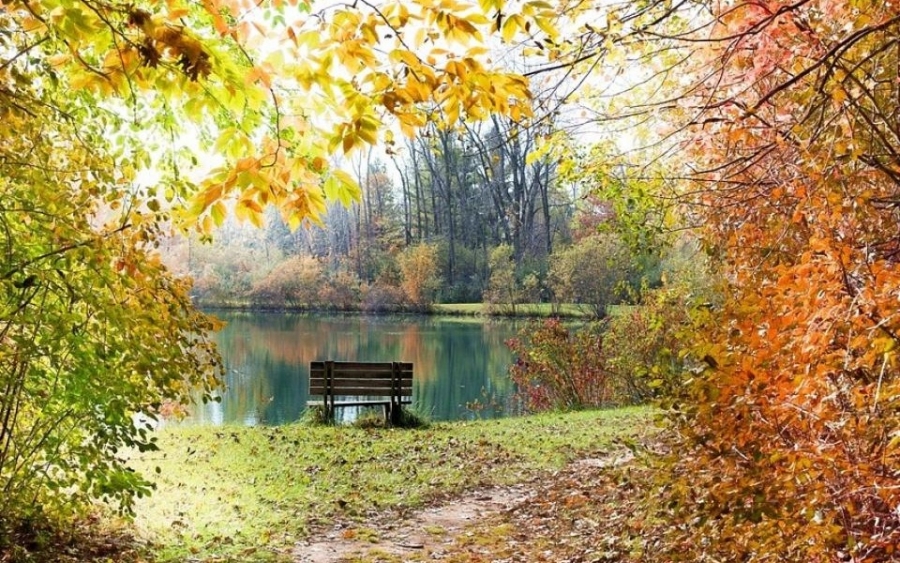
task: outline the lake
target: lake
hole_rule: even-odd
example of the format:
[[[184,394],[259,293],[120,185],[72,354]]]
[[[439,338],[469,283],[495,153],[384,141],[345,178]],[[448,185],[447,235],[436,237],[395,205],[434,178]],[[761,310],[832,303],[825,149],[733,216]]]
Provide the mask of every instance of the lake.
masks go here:
[[[276,425],[290,423],[301,418],[308,399],[309,362],[313,360],[358,361],[405,361],[414,363],[414,408],[434,420],[455,420],[504,416],[509,411],[513,385],[506,374],[513,357],[504,342],[515,335],[523,321],[489,320],[465,317],[329,315],[264,312],[214,312],[228,324],[214,336],[226,365],[225,391],[221,402],[195,406],[188,423],[213,424],[233,423]],[[344,420],[350,420],[359,414],[358,408],[348,407],[337,411]]]

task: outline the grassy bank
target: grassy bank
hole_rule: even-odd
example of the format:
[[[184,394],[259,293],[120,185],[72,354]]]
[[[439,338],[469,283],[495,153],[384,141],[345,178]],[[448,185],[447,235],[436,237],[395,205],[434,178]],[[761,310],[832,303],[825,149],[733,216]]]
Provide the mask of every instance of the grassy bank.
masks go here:
[[[469,316],[515,317],[528,318],[545,318],[554,317],[591,319],[593,315],[590,308],[582,305],[572,304],[555,305],[548,303],[517,304],[514,309],[511,305],[497,305],[492,312],[482,303],[467,303],[433,304],[421,309],[408,309],[366,310],[361,306],[355,309],[343,309],[339,310],[269,305],[236,300],[230,301],[202,301],[195,303],[202,308],[212,310],[257,311],[282,311],[287,312],[349,314],[357,313],[368,314],[409,314]],[[612,306],[609,314],[617,315],[620,311],[627,310],[628,306]]]
[[[339,521],[359,521],[378,511],[416,507],[433,499],[482,486],[523,481],[543,471],[558,468],[570,460],[611,450],[614,440],[638,437],[650,427],[651,411],[635,408],[461,423],[437,424],[422,430],[398,430],[292,426],[276,427],[179,427],[162,430],[160,440],[161,451],[136,457],[134,465],[147,475],[157,474],[157,491],[152,497],[139,501],[136,524],[141,535],[151,541],[157,559],[164,561],[288,561],[292,545],[315,529]]]
[[[589,318],[593,315],[588,308],[573,304],[566,304],[555,306],[549,303],[518,304],[514,308],[510,305],[496,306],[494,312],[489,312],[483,303],[460,303],[456,304],[432,304],[432,311],[437,314],[448,315],[497,316],[540,318],[556,317],[571,318]]]

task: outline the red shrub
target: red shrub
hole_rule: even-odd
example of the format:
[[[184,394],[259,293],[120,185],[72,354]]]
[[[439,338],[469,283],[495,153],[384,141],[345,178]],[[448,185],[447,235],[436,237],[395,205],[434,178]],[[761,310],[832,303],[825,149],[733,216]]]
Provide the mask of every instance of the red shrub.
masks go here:
[[[511,378],[519,387],[519,394],[528,410],[537,411],[551,409],[575,409],[589,407],[608,406],[613,400],[613,386],[610,374],[606,367],[606,356],[603,349],[601,324],[593,324],[577,331],[571,331],[557,319],[551,319],[541,322],[531,322],[520,334],[518,338],[509,340],[507,344],[518,358],[510,369]]]

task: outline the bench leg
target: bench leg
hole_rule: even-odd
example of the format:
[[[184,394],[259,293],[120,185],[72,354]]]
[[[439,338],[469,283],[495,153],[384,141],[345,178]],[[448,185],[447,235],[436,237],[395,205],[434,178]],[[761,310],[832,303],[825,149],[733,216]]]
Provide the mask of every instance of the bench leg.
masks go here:
[[[329,396],[326,394],[323,403],[325,422],[329,424],[334,423],[334,417],[335,413],[334,402],[333,396],[330,397],[331,400],[329,401]]]
[[[392,426],[396,426],[400,425],[401,421],[401,406],[398,401],[396,403],[392,401],[389,406],[390,408],[390,419],[389,421]]]

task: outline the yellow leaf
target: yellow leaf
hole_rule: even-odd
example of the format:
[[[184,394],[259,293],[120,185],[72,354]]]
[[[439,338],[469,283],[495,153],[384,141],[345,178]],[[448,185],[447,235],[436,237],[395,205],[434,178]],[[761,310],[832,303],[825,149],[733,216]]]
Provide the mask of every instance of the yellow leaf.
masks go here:
[[[467,74],[467,70],[466,65],[454,60],[452,60],[447,63],[446,68],[446,72],[457,77],[460,82],[465,82]]]
[[[342,148],[345,153],[349,153],[353,148],[356,143],[355,136],[348,134],[342,140]]]
[[[522,27],[522,19],[521,15],[517,14],[516,15],[508,16],[502,24],[501,35],[504,42],[511,42]]]
[[[299,228],[302,223],[303,218],[299,214],[295,213],[291,213],[288,217],[287,222],[289,228],[292,232]]]
[[[533,20],[543,32],[548,36],[552,38],[558,37],[559,33],[553,23],[549,18],[542,17],[538,17]]]
[[[226,215],[226,209],[224,204],[220,201],[215,203],[212,207],[210,211],[210,215],[212,219],[216,226],[221,226],[224,222]]]
[[[843,87],[838,86],[831,91],[831,96],[835,103],[839,105],[846,101],[848,96],[846,92]]]

